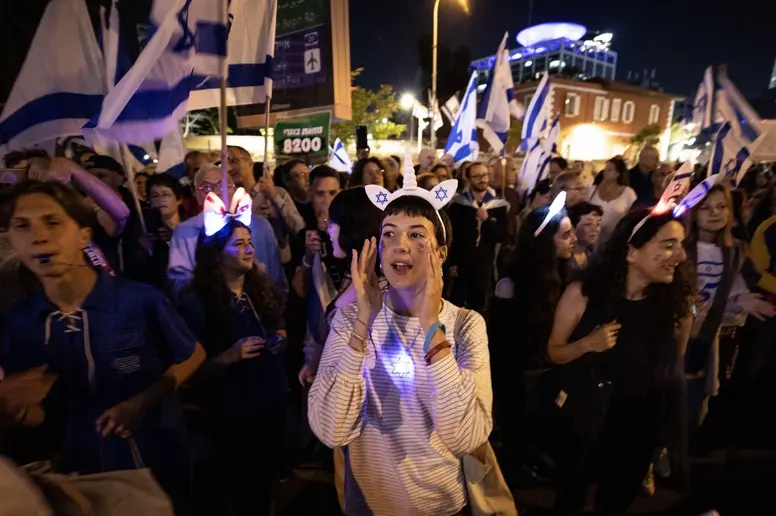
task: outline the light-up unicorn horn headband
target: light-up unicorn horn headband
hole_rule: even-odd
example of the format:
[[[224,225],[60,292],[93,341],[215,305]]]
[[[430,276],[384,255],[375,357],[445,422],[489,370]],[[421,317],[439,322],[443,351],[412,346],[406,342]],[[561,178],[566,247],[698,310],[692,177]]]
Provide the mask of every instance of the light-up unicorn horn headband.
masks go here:
[[[446,228],[438,211],[451,201],[457,190],[458,181],[454,179],[447,180],[440,183],[430,191],[418,187],[414,168],[409,149],[405,147],[405,152],[403,170],[403,187],[392,193],[381,186],[375,185],[366,185],[365,189],[370,200],[379,209],[384,211],[388,204],[397,198],[408,195],[422,198],[432,205],[442,227],[443,235],[446,240]]]
[[[705,187],[706,182],[712,179],[716,182],[716,176],[709,178],[694,189],[680,202],[679,201],[689,187],[693,174],[693,168],[690,162],[686,161],[674,175],[671,181],[663,192],[659,201],[645,217],[634,227],[628,240],[629,244],[635,235],[644,225],[650,217],[664,214],[670,210],[672,211],[674,218],[678,218],[686,211],[698,204],[703,198],[710,187]]]
[[[562,211],[565,206],[566,196],[566,192],[562,190],[556,197],[551,204],[549,209],[542,223],[536,230],[533,237],[538,237],[541,233],[546,227],[552,219],[554,217]]]
[[[227,211],[225,204],[219,196],[212,192],[208,193],[204,203],[203,211],[205,234],[208,237],[213,235],[226,226],[230,219],[235,219],[250,228],[252,215],[252,199],[241,186],[235,191],[231,201],[229,211]]]

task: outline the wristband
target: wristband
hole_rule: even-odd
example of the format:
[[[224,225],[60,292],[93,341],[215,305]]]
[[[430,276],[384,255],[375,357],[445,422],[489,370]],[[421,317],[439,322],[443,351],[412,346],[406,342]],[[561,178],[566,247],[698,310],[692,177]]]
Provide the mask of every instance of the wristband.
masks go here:
[[[445,341],[438,344],[428,352],[425,356],[426,365],[430,365],[431,361],[433,357],[444,349],[448,349],[452,347],[450,343]]]
[[[312,268],[312,264],[308,263],[307,258],[307,256],[305,255],[302,260],[302,266],[309,269]]]
[[[429,347],[433,338],[433,337],[438,329],[441,329],[444,334],[446,331],[445,326],[441,323],[437,321],[433,324],[431,326],[425,338],[423,349],[424,353],[429,353]]]

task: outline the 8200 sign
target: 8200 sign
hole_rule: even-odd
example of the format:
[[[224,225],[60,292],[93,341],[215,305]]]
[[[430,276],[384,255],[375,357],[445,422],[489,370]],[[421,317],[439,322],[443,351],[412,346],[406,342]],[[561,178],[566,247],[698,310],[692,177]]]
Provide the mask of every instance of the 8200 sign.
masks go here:
[[[321,138],[316,136],[311,138],[307,137],[301,138],[285,139],[283,142],[283,154],[289,154],[319,152],[322,147],[322,142]]]
[[[278,120],[275,129],[275,156],[288,156],[303,155],[307,158],[316,158],[328,156],[328,145],[330,125],[330,112],[323,112]]]

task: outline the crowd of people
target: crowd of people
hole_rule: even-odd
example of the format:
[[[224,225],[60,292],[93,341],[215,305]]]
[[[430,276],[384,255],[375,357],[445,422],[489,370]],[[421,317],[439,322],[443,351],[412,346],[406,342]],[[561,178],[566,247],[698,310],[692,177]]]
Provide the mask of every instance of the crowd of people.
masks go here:
[[[27,170],[28,179],[0,192],[0,319],[0,452],[20,465],[45,460],[56,472],[88,474],[149,468],[178,515],[271,514],[276,483],[301,459],[321,456],[332,467],[341,510],[346,515],[482,515],[482,500],[507,499],[504,514],[516,514],[509,491],[528,482],[548,481],[556,488],[555,513],[583,514],[589,485],[598,484],[595,508],[600,514],[625,514],[639,493],[654,494],[654,475],[669,476],[678,487],[689,483],[689,456],[736,443],[773,447],[774,343],[776,336],[776,187],[770,167],[755,165],[736,188],[718,183],[682,217],[654,209],[678,166],[661,162],[657,149],[644,147],[632,169],[621,156],[610,158],[599,172],[556,156],[550,163],[549,176],[525,192],[519,186],[517,161],[510,157],[455,164],[425,148],[415,164],[407,157],[362,157],[348,174],[297,159],[280,164],[272,173],[242,148],[229,146],[225,179],[219,165],[197,150],[187,153],[182,180],[165,173],[135,174],[129,189],[124,168],[112,158],[88,152],[66,158],[25,151],[5,156],[5,167]],[[496,477],[472,474],[470,459],[490,467]]]

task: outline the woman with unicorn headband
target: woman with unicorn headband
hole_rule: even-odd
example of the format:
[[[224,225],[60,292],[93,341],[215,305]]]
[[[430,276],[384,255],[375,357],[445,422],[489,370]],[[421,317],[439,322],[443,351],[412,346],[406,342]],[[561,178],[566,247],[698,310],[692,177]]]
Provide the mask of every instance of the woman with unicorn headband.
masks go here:
[[[208,479],[207,497],[197,501],[198,507],[214,504],[206,513],[219,514],[230,502],[236,515],[270,514],[274,477],[282,464],[286,396],[288,388],[283,353],[287,343],[281,296],[271,279],[256,263],[250,230],[252,200],[243,188],[238,188],[233,197],[229,211],[215,192],[208,193],[204,205],[204,226],[197,245],[194,276],[188,294],[181,299],[180,312],[203,345],[208,358],[192,383],[192,402],[201,407],[207,433],[223,458],[222,469]]]
[[[692,321],[692,289],[687,271],[681,266],[686,259],[684,225],[674,217],[682,214],[682,209],[673,210],[674,193],[682,189],[679,178],[668,186],[661,200],[653,210],[635,210],[621,219],[609,240],[584,271],[581,280],[570,284],[559,301],[547,350],[550,359],[580,380],[572,389],[560,384],[563,404],[571,404],[585,395],[596,405],[585,405],[573,416],[576,442],[559,464],[555,512],[562,515],[583,513],[588,485],[586,457],[595,457],[600,474],[595,509],[602,514],[625,514],[649,470],[660,429],[671,421],[667,417],[672,408],[667,401],[681,375],[683,358]],[[606,389],[594,395],[580,384]],[[594,445],[597,451],[593,456],[589,452]]]
[[[330,447],[346,447],[346,477],[344,513],[348,515],[454,515],[460,513],[468,501],[461,458],[486,442],[492,428],[490,370],[485,322],[479,314],[459,308],[442,299],[442,267],[450,242],[450,228],[445,215],[439,211],[454,195],[458,181],[448,179],[429,191],[418,188],[408,153],[405,157],[403,188],[392,193],[378,185],[365,186],[371,201],[384,212],[380,239],[365,241],[360,253],[353,250],[351,272],[356,303],[340,309],[334,318],[308,402],[310,426],[322,442]],[[386,293],[381,292],[374,264],[378,263],[389,285]]]

